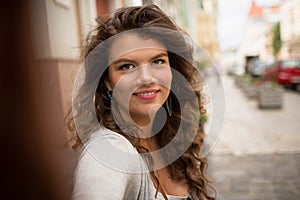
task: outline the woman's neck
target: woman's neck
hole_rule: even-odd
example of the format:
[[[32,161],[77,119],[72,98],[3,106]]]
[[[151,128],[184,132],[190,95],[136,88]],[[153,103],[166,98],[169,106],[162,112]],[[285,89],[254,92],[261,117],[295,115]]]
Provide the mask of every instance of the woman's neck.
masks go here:
[[[158,144],[155,136],[152,136],[152,137],[140,139],[140,144],[150,152],[152,152],[160,149],[159,145]]]

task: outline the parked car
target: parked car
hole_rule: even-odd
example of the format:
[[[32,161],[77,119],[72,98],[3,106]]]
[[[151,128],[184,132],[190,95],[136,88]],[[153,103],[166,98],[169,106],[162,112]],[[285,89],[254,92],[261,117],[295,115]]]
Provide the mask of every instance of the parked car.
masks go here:
[[[261,77],[268,66],[270,66],[271,63],[269,62],[265,62],[258,59],[256,59],[254,60],[252,65],[253,65],[250,71],[251,75],[254,77]]]
[[[299,60],[293,59],[290,60],[283,60],[276,62],[273,66],[266,69],[263,76],[265,80],[274,81],[275,81],[282,85],[287,86],[291,86],[294,88],[299,88],[300,82],[300,58]]]

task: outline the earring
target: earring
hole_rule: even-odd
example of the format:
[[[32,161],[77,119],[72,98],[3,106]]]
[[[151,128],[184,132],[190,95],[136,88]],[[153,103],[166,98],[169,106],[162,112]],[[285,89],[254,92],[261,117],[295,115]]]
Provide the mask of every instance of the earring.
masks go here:
[[[112,94],[111,93],[113,92],[109,91],[108,90],[107,95],[110,100],[111,102],[112,100]]]
[[[170,96],[169,95],[166,101],[166,105],[167,111],[170,117],[172,116],[172,100]]]

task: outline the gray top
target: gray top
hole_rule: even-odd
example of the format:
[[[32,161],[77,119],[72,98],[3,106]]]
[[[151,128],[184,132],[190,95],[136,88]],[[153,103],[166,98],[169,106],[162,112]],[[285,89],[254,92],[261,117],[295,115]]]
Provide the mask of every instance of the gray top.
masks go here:
[[[148,200],[152,199],[163,200],[163,196],[159,193],[156,199],[155,194],[156,190],[146,169],[146,166],[143,160],[137,151],[129,141],[123,136],[106,128],[102,128],[93,134],[83,150],[79,158],[74,177],[74,186],[72,198],[74,200],[98,200],[102,199],[109,200],[129,199]],[[178,200],[185,199],[188,197],[179,197],[168,195],[169,200]]]

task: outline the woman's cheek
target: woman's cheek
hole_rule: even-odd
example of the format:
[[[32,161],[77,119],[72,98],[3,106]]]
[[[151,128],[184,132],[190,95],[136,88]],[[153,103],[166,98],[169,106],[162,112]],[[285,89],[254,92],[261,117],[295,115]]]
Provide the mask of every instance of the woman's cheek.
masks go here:
[[[172,77],[171,68],[169,67],[164,67],[166,68],[156,69],[158,70],[153,70],[153,74],[158,82],[158,84],[159,84],[169,89],[171,88]]]
[[[118,103],[124,106],[127,104],[127,107],[130,98],[134,91],[134,89],[133,89],[135,84],[134,81],[134,76],[127,74],[123,74],[122,76],[118,77],[118,79],[114,82],[113,95],[113,96]]]

